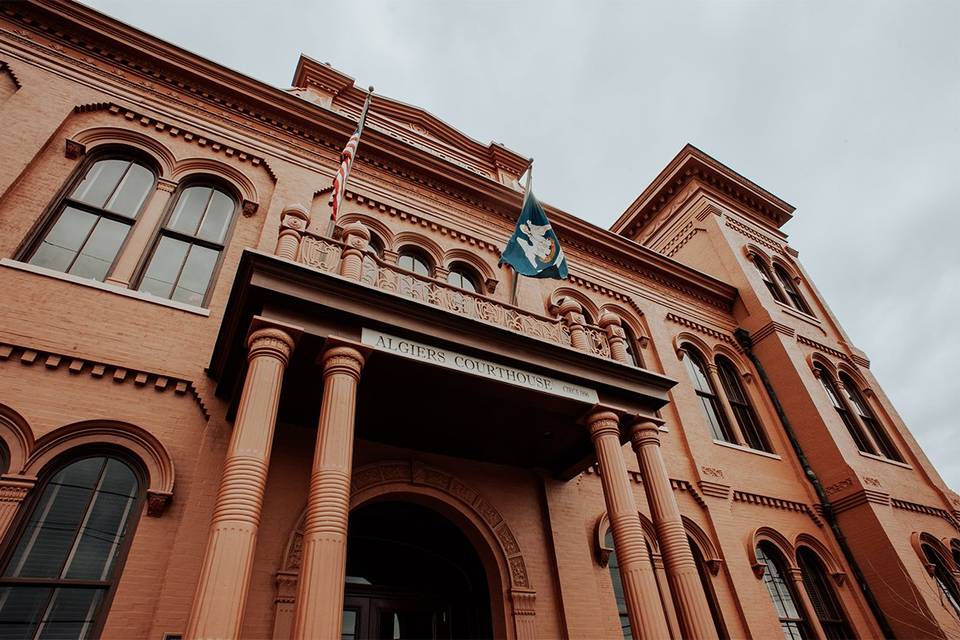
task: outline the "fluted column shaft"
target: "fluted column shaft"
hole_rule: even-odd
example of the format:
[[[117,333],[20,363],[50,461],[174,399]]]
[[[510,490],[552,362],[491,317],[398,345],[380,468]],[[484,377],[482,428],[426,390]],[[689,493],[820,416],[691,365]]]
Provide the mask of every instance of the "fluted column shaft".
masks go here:
[[[633,424],[630,429],[631,441],[638,460],[647,500],[658,539],[660,551],[664,560],[668,582],[676,604],[682,637],[713,640],[718,637],[695,562],[688,541],[660,448],[659,430],[653,422],[646,421]]]
[[[617,415],[611,412],[600,412],[590,415],[588,425],[599,463],[602,487],[619,566],[630,623],[636,640],[658,640],[670,637],[664,613],[660,603],[657,584],[649,559],[642,527],[623,456],[619,436],[619,420]]]
[[[239,638],[251,574],[283,375],[294,345],[294,339],[285,331],[275,328],[265,328],[253,332],[248,339],[248,368],[230,441],[214,510],[202,569],[185,635],[187,639]]]
[[[296,639],[339,638],[341,629],[346,561],[346,552],[355,411],[357,389],[364,357],[358,350],[347,346],[336,346],[327,350],[323,357],[323,395],[303,532],[302,556],[292,637]]]

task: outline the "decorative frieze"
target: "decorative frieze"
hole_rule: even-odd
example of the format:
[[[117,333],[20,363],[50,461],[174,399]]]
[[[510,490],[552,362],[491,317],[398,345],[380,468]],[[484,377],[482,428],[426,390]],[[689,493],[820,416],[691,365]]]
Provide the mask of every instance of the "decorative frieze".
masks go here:
[[[852,359],[846,354],[836,349],[832,348],[817,341],[797,333],[796,338],[797,342],[811,347],[817,350],[849,363],[852,363]]]
[[[672,312],[667,314],[666,319],[681,325],[687,328],[709,336],[713,338],[735,346],[739,349],[739,347],[733,338],[728,334],[721,331],[680,316]]]
[[[725,225],[746,238],[763,246],[775,253],[786,257],[787,253],[783,246],[775,242],[759,232],[752,229],[734,217],[727,214],[724,219]]]
[[[0,360],[19,361],[22,365],[31,366],[37,363],[43,363],[44,367],[51,370],[63,369],[73,376],[85,373],[94,378],[108,377],[116,383],[133,382],[135,387],[152,388],[158,392],[172,391],[175,395],[188,395],[195,401],[205,420],[209,420],[210,414],[198,390],[192,381],[173,377],[155,372],[132,370],[118,365],[90,360],[69,355],[31,349],[20,345],[0,343]]]

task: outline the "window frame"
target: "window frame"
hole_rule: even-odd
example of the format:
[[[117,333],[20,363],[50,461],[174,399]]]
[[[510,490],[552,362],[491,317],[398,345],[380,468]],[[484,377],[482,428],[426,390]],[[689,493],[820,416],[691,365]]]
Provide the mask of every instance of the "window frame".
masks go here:
[[[120,257],[125,253],[135,226],[143,219],[142,215],[148,207],[155,194],[161,175],[160,167],[154,158],[147,153],[137,148],[120,145],[107,145],[93,150],[86,154],[63,183],[14,254],[18,261],[30,264],[33,257],[48,234],[60,219],[66,208],[71,207],[90,214],[129,226],[125,236],[102,280],[89,279],[104,283],[112,274]],[[153,182],[134,217],[128,217],[109,210],[72,199],[71,195],[82,182],[94,165],[105,160],[122,160],[132,162],[142,166],[153,174]],[[68,271],[54,270],[71,276]]]
[[[688,343],[684,343],[680,348],[683,354],[684,363],[703,411],[714,439],[733,444],[739,444],[733,430],[733,425],[729,424],[719,393],[710,374],[708,362],[699,350]],[[710,404],[716,419],[720,434],[714,433],[714,426],[707,412],[705,402]],[[694,369],[695,367],[700,370],[708,386],[708,390],[701,389]]]
[[[812,608],[811,615],[815,615],[828,640],[844,640],[857,637],[852,627],[839,595],[830,581],[825,564],[819,555],[812,548],[805,546],[799,546],[796,550],[796,561],[801,574],[801,580]],[[818,602],[822,602],[839,616],[825,619],[817,605]]]
[[[929,543],[921,542],[920,547],[923,554],[923,561],[933,565],[934,569],[931,575],[938,587],[941,600],[946,599],[946,604],[952,608],[954,614],[960,619],[960,586],[951,571],[947,560]]]
[[[164,298],[140,289],[152,260],[163,238],[167,236],[190,245],[196,244],[207,249],[218,250],[219,254],[211,272],[206,291],[200,304],[181,303],[207,309],[214,290],[242,208],[242,196],[233,185],[220,177],[208,174],[190,176],[179,182],[173,192],[145,250],[139,259],[130,284],[130,289],[162,299],[177,302],[171,297],[176,288],[176,282],[170,297]],[[221,244],[169,228],[170,222],[183,193],[193,187],[206,187],[223,192],[233,201],[234,207]],[[186,260],[186,256],[178,274],[178,281]],[[198,233],[202,222],[198,222]]]
[[[406,244],[398,248],[397,253],[397,265],[398,269],[416,276],[434,279],[436,271],[436,265],[434,261],[427,251],[415,244]],[[400,265],[400,259],[406,256],[408,256],[419,261],[424,264],[428,272],[427,274],[422,274],[412,269],[408,269]]]
[[[764,259],[758,254],[754,252],[750,254],[751,261],[756,269],[760,274],[762,280],[768,291],[772,296],[776,302],[783,304],[789,304],[787,295],[782,289],[780,285],[774,277],[769,267]]]
[[[87,638],[99,638],[109,616],[113,600],[122,578],[129,552],[135,538],[141,517],[146,507],[149,484],[149,477],[143,463],[128,450],[114,446],[98,444],[72,448],[48,463],[40,474],[38,481],[22,504],[0,543],[0,586],[49,586],[52,590],[62,587],[103,588],[108,581],[95,621],[88,630]],[[118,548],[112,564],[110,581],[79,579],[13,578],[2,576],[2,570],[10,560],[30,518],[38,506],[49,483],[59,472],[74,463],[97,457],[114,458],[126,464],[134,474],[137,482],[137,492],[126,525],[127,533]],[[71,544],[76,544],[79,529]]]
[[[826,366],[819,362],[815,362],[813,366],[815,375],[818,379],[828,399],[860,452],[872,455],[880,455],[874,448],[873,444],[853,414],[853,409],[846,404],[843,393],[839,388]]]
[[[722,354],[718,354],[714,359],[721,390],[729,404],[740,433],[744,440],[743,444],[751,449],[768,453],[774,453],[764,426],[759,417],[746,388],[740,380],[740,373],[734,362]],[[759,446],[755,446],[748,436],[748,425],[750,432],[757,436]],[[735,390],[742,400],[735,399],[733,392]],[[727,388],[731,385],[735,385],[735,389]],[[749,425],[745,424],[745,419],[749,421]]]
[[[888,431],[879,419],[859,389],[854,379],[844,371],[840,371],[837,376],[843,392],[849,401],[850,407],[870,437],[877,450],[876,454],[887,459],[903,463],[904,458],[890,436]]]
[[[476,269],[462,260],[451,262],[447,270],[447,275],[446,284],[466,292],[478,295],[483,295],[482,290],[482,279]],[[468,281],[474,287],[472,290],[460,286],[450,282],[449,278],[453,274],[457,274],[464,280]]]
[[[787,299],[784,303],[792,307],[796,310],[809,316],[814,316],[813,312],[797,285],[786,268],[778,262],[773,262],[773,271]]]
[[[767,593],[773,612],[777,618],[782,631],[785,623],[795,624],[800,637],[805,640],[817,638],[808,619],[808,613],[805,609],[804,604],[790,577],[790,568],[784,553],[774,544],[766,540],[761,540],[756,545],[754,551],[758,561],[764,565],[764,571],[761,578]],[[774,599],[775,595],[769,585],[774,579],[770,568],[773,568],[790,598],[790,603],[800,617],[780,616],[777,604]],[[783,603],[783,596],[777,588],[777,598]]]
[[[713,584],[712,575],[706,564],[706,557],[703,551],[692,536],[688,533],[686,537],[699,577],[719,640],[728,640],[729,636],[724,622],[722,610],[716,596],[716,591]]]

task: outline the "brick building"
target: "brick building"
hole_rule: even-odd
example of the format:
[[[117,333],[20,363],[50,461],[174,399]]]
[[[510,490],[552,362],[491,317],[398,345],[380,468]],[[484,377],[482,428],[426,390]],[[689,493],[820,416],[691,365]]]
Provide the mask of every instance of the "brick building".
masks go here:
[[[571,267],[567,281],[523,279],[511,305],[512,275],[497,259],[519,211],[526,157],[498,144],[480,144],[418,107],[376,96],[336,230],[328,230],[330,185],[343,144],[354,129],[365,94],[341,71],[301,57],[290,89],[274,89],[73,3],[48,0],[0,4],[0,320],[0,638],[530,638],[954,637],[960,634],[960,499],[943,483],[804,271],[782,230],[794,208],[692,146],[683,148],[608,231],[548,207]]]

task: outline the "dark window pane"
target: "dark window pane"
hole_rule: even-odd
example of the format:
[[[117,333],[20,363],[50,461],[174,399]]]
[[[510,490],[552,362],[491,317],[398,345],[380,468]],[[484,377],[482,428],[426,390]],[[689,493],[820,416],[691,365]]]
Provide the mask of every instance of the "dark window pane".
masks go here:
[[[59,483],[59,484],[92,489],[96,487],[104,466],[104,458],[100,457],[91,457],[80,460],[69,465],[60,471],[52,478],[51,483]]]
[[[172,292],[190,245],[182,241],[167,237],[163,237],[158,244],[139,288],[141,290],[165,298],[169,298]]]
[[[130,225],[105,218],[101,218],[86,242],[69,271],[73,275],[90,278],[102,281],[109,270],[125,238]]]
[[[826,393],[859,450],[868,453],[876,453],[870,444],[859,426],[850,414],[840,397],[838,390],[837,390],[829,373],[821,365],[817,364],[815,368],[819,376],[820,381]]]
[[[359,620],[358,611],[355,609],[344,609],[343,614],[341,636],[341,640],[355,640],[358,635],[358,624]]]
[[[131,218],[136,218],[143,203],[153,188],[154,176],[151,171],[138,164],[132,164],[127,171],[120,184],[105,206],[106,209],[119,213]]]
[[[40,501],[31,516],[3,575],[18,577],[58,577],[72,545],[75,534],[82,520],[91,495],[91,489],[68,486],[51,482],[46,487]]]
[[[71,198],[102,209],[104,204],[113,192],[129,165],[130,161],[118,159],[100,160],[92,165],[84,179],[71,194]]]
[[[219,243],[223,241],[235,208],[234,200],[219,190],[214,190],[198,233],[198,237]]]
[[[61,588],[56,591],[44,617],[39,638],[53,640],[72,640],[88,637],[101,602],[104,590],[91,588]]]
[[[828,640],[841,640],[854,637],[847,623],[842,609],[822,563],[812,551],[805,547],[801,547],[797,553],[797,558],[801,571],[804,586],[816,614],[821,623]]]
[[[879,454],[894,460],[902,461],[902,458],[886,432],[877,419],[866,401],[860,393],[852,379],[845,374],[841,374],[840,378],[844,391],[852,406],[859,416],[861,421],[870,433],[880,450]]]
[[[754,256],[753,259],[754,264],[761,276],[766,286],[776,301],[783,303],[787,303],[784,295],[774,281],[766,265],[758,256]]]
[[[47,587],[34,587],[30,586],[16,587],[0,587],[0,640],[19,640],[33,637],[36,628],[50,598],[52,589]]]
[[[477,288],[472,277],[460,269],[455,268],[448,273],[448,283],[456,287],[473,292],[477,292]]]
[[[105,580],[109,574],[116,551],[122,542],[127,521],[135,499],[101,491],[96,494],[81,531],[80,538],[65,573],[65,578],[76,579]]]
[[[135,497],[138,487],[138,482],[135,475],[128,465],[115,459],[108,459],[100,485],[100,490],[117,494],[122,496]]]
[[[403,269],[425,276],[431,276],[431,271],[424,258],[410,252],[402,252],[398,259],[398,266]]]
[[[783,567],[783,561],[778,551],[766,543],[761,543],[756,549],[757,560],[765,566],[763,579],[772,603],[777,613],[785,638],[802,640],[807,637],[806,623],[796,604],[796,600]]]
[[[208,187],[197,186],[184,189],[178,198],[177,203],[168,225],[169,228],[191,235],[195,235],[199,224],[210,198],[212,189]]]
[[[212,273],[219,255],[218,251],[193,244],[190,251],[171,299],[198,306],[202,304]]]
[[[720,381],[745,440],[747,445],[755,450],[769,451],[770,448],[762,428],[743,387],[738,373],[731,362],[725,358],[718,357],[716,361]]]

